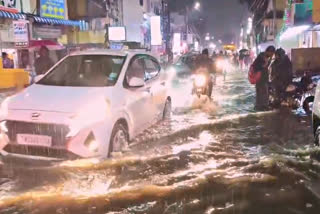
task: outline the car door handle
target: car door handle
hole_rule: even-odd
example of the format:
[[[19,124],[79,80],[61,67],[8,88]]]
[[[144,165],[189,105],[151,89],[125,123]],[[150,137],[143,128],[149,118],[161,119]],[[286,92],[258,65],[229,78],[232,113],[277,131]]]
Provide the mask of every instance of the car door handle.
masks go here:
[[[162,82],[161,85],[164,86],[167,84],[164,82]]]

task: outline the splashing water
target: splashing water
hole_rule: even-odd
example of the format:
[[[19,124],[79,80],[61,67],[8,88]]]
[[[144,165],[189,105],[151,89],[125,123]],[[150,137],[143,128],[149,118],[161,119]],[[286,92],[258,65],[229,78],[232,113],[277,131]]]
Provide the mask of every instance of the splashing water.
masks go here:
[[[310,132],[310,121],[286,110],[258,113],[252,112],[254,101],[254,89],[247,82],[245,75],[239,72],[228,73],[226,81],[219,77],[214,87],[212,100],[193,98],[187,84],[180,88],[172,89],[176,98],[174,113],[171,120],[157,124],[132,143],[128,152],[118,159],[108,160],[93,159],[62,162],[40,167],[31,166],[25,167],[4,164],[0,164],[0,213],[84,213],[238,213],[318,213],[320,209],[320,165],[319,158],[320,150],[312,146],[313,138]]]

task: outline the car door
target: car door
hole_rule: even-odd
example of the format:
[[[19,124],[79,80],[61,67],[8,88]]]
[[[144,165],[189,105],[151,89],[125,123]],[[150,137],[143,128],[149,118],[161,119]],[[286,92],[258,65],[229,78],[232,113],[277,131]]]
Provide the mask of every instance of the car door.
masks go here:
[[[150,120],[152,120],[152,116],[153,112],[151,110],[152,95],[151,93],[150,86],[146,85],[139,87],[131,87],[129,84],[130,79],[134,77],[145,79],[145,75],[144,64],[143,56],[137,55],[131,60],[126,73],[125,79],[124,86],[128,91],[128,96],[126,96],[127,101],[126,102],[127,109],[129,113],[133,123],[133,129],[136,134],[142,131],[147,128]]]
[[[143,59],[144,60],[145,70],[145,75],[146,85],[149,89],[150,87],[151,96],[152,114],[153,122],[158,119],[162,117],[163,112],[166,99],[166,91],[167,93],[166,86],[166,82],[162,75],[161,68],[161,67],[157,60],[151,56],[146,55]]]

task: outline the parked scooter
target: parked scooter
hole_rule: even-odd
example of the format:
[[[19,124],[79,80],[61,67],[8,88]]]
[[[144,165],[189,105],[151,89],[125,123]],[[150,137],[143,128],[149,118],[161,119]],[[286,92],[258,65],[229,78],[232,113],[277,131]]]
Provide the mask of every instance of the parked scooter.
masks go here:
[[[285,105],[295,110],[301,107],[302,107],[306,114],[311,114],[314,100],[316,85],[316,80],[314,80],[310,77],[305,76],[301,78],[295,78],[291,84],[287,87],[280,101],[281,105]],[[275,90],[274,88],[270,88],[270,101],[272,108],[275,103],[276,103],[275,94]]]

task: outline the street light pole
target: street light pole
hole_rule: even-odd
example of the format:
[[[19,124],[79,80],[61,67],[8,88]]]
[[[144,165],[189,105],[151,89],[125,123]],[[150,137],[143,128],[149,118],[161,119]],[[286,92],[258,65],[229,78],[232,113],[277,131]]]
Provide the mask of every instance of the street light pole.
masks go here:
[[[188,13],[188,6],[186,6],[185,9],[185,15],[186,29],[186,33],[188,33],[188,26],[189,22]]]

